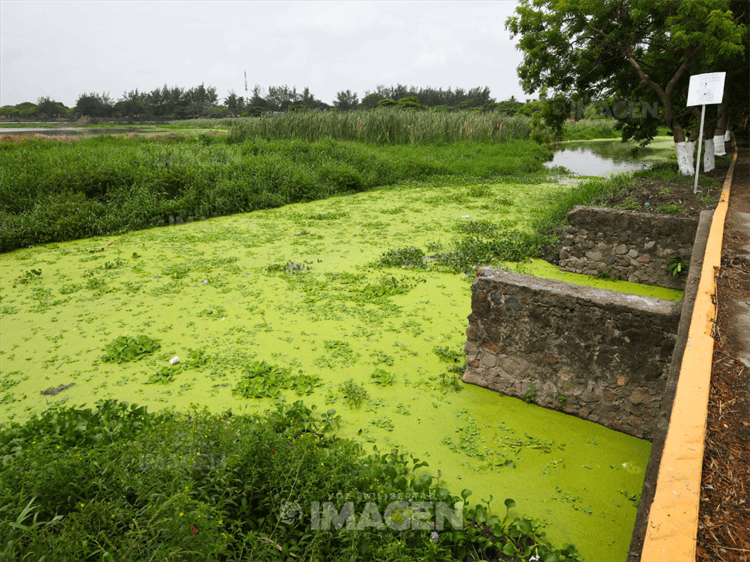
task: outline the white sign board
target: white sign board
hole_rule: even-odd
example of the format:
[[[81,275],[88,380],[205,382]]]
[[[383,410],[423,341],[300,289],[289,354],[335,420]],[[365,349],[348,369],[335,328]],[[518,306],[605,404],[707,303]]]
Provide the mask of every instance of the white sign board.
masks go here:
[[[692,75],[690,79],[687,103],[687,107],[694,106],[712,104],[721,104],[723,97],[724,85],[726,72],[717,72],[698,75]]]

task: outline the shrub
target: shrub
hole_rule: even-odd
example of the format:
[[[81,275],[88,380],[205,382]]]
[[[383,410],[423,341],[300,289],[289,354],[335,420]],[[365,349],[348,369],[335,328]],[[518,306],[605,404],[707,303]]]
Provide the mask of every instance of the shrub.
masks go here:
[[[332,409],[323,414],[299,401],[289,404],[283,402],[261,415],[212,414],[194,407],[180,415],[170,413],[152,414],[136,406],[110,401],[97,404],[97,411],[55,407],[25,423],[1,427],[0,440],[3,468],[0,474],[0,553],[4,559],[104,560],[179,559],[212,560],[260,560],[283,559],[326,560],[425,559],[438,560],[475,558],[492,559],[513,555],[565,562],[582,560],[572,545],[554,549],[545,538],[542,521],[526,517],[509,518],[508,512],[516,503],[508,497],[504,518],[489,512],[492,497],[474,506],[469,489],[455,496],[429,470],[426,463],[398,451],[366,453],[362,446],[335,435],[342,419]],[[313,533],[310,506],[330,501],[338,513],[349,500],[357,517],[371,504],[381,515],[394,498],[404,498],[404,503],[392,512],[392,523],[435,521],[435,502],[443,502],[450,510],[461,502],[464,512],[454,514],[444,529],[400,531],[386,526],[349,532]],[[427,502],[423,514],[410,507],[410,500]]]

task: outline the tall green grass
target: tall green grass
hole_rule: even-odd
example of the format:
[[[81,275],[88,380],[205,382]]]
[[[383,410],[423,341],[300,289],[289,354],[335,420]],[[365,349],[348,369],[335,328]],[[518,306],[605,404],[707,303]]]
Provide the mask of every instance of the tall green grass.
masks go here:
[[[622,192],[632,181],[627,174],[619,174],[606,179],[597,179],[583,182],[555,199],[554,203],[537,216],[531,222],[531,226],[534,231],[547,235],[551,235],[567,224],[568,212],[577,205],[595,205],[603,201],[610,196]]]
[[[621,138],[621,131],[615,130],[616,119],[583,119],[575,121],[565,121],[563,129],[563,140],[585,140],[598,139]]]
[[[168,129],[205,129],[226,128],[231,127],[249,118],[201,118],[197,119],[175,120],[167,122]]]
[[[462,111],[452,113],[432,111],[417,111],[389,108],[379,108],[371,110],[336,112],[305,111],[233,120],[232,138],[236,141],[261,139],[266,140],[280,139],[314,141],[325,139],[361,141],[378,144],[448,143],[465,140],[487,143],[502,142],[513,139],[528,139],[531,132],[530,118],[522,116],[507,117],[499,114]]]
[[[406,181],[425,181],[431,178],[488,179],[540,172],[550,152],[530,141],[487,144],[470,142],[436,145],[383,145],[327,140],[319,142],[254,140],[237,143],[224,136],[200,135],[191,137],[129,137],[105,136],[74,140],[17,139],[1,141],[2,167],[0,171],[0,250],[6,251],[31,245],[105,235],[168,224],[177,218],[196,219],[282,206],[290,203],[319,199],[345,193],[369,190]]]
[[[437,267],[456,273],[471,273],[480,265],[491,263],[496,260],[509,261],[519,261],[542,256],[546,249],[556,245],[559,231],[567,225],[567,214],[573,207],[595,205],[610,196],[621,192],[631,182],[627,175],[617,175],[610,178],[586,181],[556,197],[550,205],[542,209],[538,209],[530,221],[530,231],[505,230],[495,225],[469,222],[463,225],[468,228],[453,240],[447,252],[443,253],[435,262]]]
[[[620,139],[623,132],[615,128],[617,120],[613,118],[603,118],[601,119],[583,119],[575,121],[567,121],[564,123],[562,139],[566,141],[573,140],[612,139]],[[658,129],[658,136],[667,136],[672,134],[666,127],[660,126]]]

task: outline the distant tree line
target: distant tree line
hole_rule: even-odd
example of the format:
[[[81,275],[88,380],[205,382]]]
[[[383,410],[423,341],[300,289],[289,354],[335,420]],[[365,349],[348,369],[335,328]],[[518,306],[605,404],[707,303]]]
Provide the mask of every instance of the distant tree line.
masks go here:
[[[188,89],[165,85],[150,92],[141,92],[137,89],[125,93],[116,101],[107,93],[85,93],[80,95],[75,106],[70,108],[47,97],[39,97],[36,104],[28,102],[0,107],[0,117],[8,119],[33,120],[74,120],[84,116],[101,119],[152,120],[168,120],[249,116],[290,111],[317,110],[344,111],[388,106],[418,110],[430,108],[441,111],[469,110],[478,111],[495,111],[510,115],[518,113],[529,115],[539,109],[536,101],[521,102],[513,98],[499,102],[492,98],[489,88],[453,89],[408,87],[400,84],[388,87],[379,84],[374,91],[366,91],[360,102],[357,92],[339,91],[331,105],[316,99],[307,86],[300,92],[286,85],[263,88],[258,84],[244,97],[230,90],[220,102],[216,87],[201,85]]]

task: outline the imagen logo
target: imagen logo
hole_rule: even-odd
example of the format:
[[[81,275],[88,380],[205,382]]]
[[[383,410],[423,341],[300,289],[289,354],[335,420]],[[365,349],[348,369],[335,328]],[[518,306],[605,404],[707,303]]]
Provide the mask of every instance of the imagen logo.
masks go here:
[[[281,504],[280,513],[280,521],[285,524],[289,525],[301,520],[303,515],[302,508],[297,502],[286,502]]]

